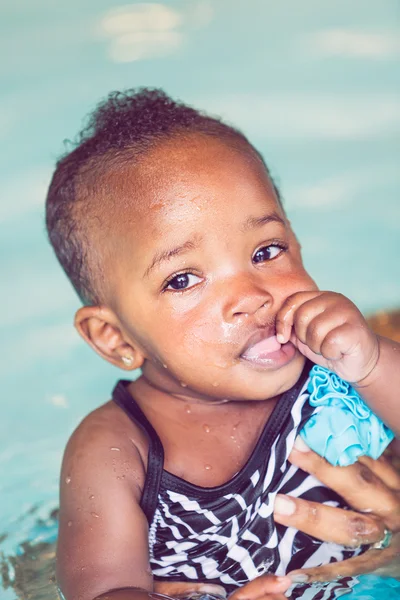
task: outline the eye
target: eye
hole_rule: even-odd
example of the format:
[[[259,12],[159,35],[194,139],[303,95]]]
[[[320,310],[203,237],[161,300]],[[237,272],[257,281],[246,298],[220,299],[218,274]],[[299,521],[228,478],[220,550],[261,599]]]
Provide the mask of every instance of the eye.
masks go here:
[[[252,259],[254,263],[259,263],[263,262],[268,261],[275,258],[280,254],[286,250],[287,248],[282,245],[274,244],[269,244],[271,245],[261,247],[254,254]]]
[[[165,285],[164,290],[168,290],[168,289],[176,291],[188,289],[192,287],[198,283],[201,279],[201,278],[191,273],[179,273],[169,280]]]

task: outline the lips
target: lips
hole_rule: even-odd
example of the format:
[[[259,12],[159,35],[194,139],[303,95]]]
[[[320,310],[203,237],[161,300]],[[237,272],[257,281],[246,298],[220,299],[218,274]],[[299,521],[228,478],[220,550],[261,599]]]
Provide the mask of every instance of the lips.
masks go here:
[[[282,345],[277,341],[275,333],[275,328],[270,327],[258,331],[251,336],[244,348],[239,358],[247,364],[257,369],[267,370],[280,368],[292,361],[296,354],[296,350],[292,343],[288,342]]]
[[[249,346],[241,355],[243,359],[250,360],[258,360],[264,358],[268,358],[269,355],[280,350],[282,345],[277,341],[276,335],[266,337],[255,343]]]

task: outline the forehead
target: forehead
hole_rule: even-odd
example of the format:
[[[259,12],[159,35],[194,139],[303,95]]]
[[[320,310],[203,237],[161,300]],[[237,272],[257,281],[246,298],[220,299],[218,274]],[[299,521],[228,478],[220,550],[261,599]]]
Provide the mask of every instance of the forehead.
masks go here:
[[[182,139],[172,139],[149,152],[135,166],[127,164],[122,174],[110,174],[109,187],[114,189],[122,226],[144,229],[155,234],[159,227],[166,227],[173,213],[175,221],[195,216],[197,211],[221,212],[227,210],[246,208],[254,198],[262,199],[274,205],[278,213],[282,212],[264,164],[249,145],[239,141],[226,142],[220,139],[197,135]]]
[[[215,240],[223,240],[225,244],[237,244],[235,236],[248,220],[261,218],[268,214],[276,213],[285,220],[285,216],[267,172],[261,160],[250,147],[229,145],[218,139],[199,137],[183,140],[173,140],[147,153],[139,163],[127,165],[124,169],[109,173],[104,187],[108,211],[100,220],[106,225],[106,230],[102,229],[100,246],[96,244],[106,274],[109,302],[116,300],[115,282],[126,280],[127,271],[138,274],[144,272],[150,265],[155,254],[160,254],[166,249],[184,244],[189,240],[203,240],[201,244],[210,244],[215,250]]]

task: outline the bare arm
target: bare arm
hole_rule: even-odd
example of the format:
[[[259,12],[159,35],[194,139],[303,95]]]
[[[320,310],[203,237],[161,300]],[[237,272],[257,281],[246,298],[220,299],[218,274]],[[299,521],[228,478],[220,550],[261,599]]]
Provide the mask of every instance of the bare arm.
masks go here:
[[[335,292],[312,291],[296,293],[286,299],[277,315],[277,341],[282,344],[291,341],[301,353],[315,363],[332,371],[356,388],[371,409],[379,415],[398,437],[400,436],[400,404],[398,391],[400,382],[400,344],[375,334],[371,329],[363,316],[355,305],[346,297]]]
[[[354,386],[362,397],[371,408],[375,412],[391,427],[396,436],[400,438],[400,399],[399,395],[400,385],[400,344],[394,341],[378,336],[379,346],[379,357],[375,367],[370,374]]]
[[[109,423],[110,411],[101,409],[88,417],[72,436],[65,453],[61,477],[60,500],[60,523],[57,553],[57,577],[59,586],[66,600],[93,600],[111,590],[131,589],[131,591],[114,591],[108,598],[140,600],[154,589],[149,566],[148,545],[148,527],[146,518],[139,505],[144,477],[144,467],[137,448],[123,431],[111,428]]]
[[[122,589],[111,591],[101,595],[93,600],[154,600],[154,599],[149,592],[132,588],[125,588]]]

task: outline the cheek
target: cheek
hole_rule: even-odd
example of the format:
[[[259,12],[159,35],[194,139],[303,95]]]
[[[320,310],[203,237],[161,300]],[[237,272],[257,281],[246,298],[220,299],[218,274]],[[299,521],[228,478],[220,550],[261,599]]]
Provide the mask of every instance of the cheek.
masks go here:
[[[302,282],[303,290],[300,291],[316,291],[319,289],[317,285],[310,275],[304,271],[304,275],[302,279]]]
[[[192,314],[182,322],[179,323],[179,337],[184,348],[191,353],[195,353],[200,349],[211,342],[215,342],[218,337],[216,331],[215,320],[209,312],[205,317],[203,311],[201,315],[197,314]]]
[[[182,362],[186,362],[186,357],[194,356],[203,352],[204,347],[215,335],[211,315],[204,316],[203,310],[200,315],[198,310],[185,311],[168,307],[168,309],[155,311],[142,316],[139,326],[136,331],[137,338],[153,356],[182,355]]]
[[[277,299],[279,299],[281,304],[290,296],[296,293],[306,291],[315,291],[319,289],[314,281],[304,269],[296,269],[286,274],[278,279],[276,287],[276,293]]]
[[[304,273],[295,277],[293,283],[293,287],[297,287],[296,291],[314,291],[319,289],[313,279],[304,271]]]
[[[170,325],[169,329],[170,333],[168,341],[164,338],[164,348],[169,347],[174,353],[179,352],[182,357],[182,362],[186,362],[198,358],[199,362],[204,366],[215,365],[216,361],[219,363],[222,354],[226,354],[233,333],[228,326],[227,328],[220,315],[220,308],[218,302],[214,304],[206,302],[194,310],[192,310],[188,313],[180,313],[179,316],[175,315],[169,321]]]

